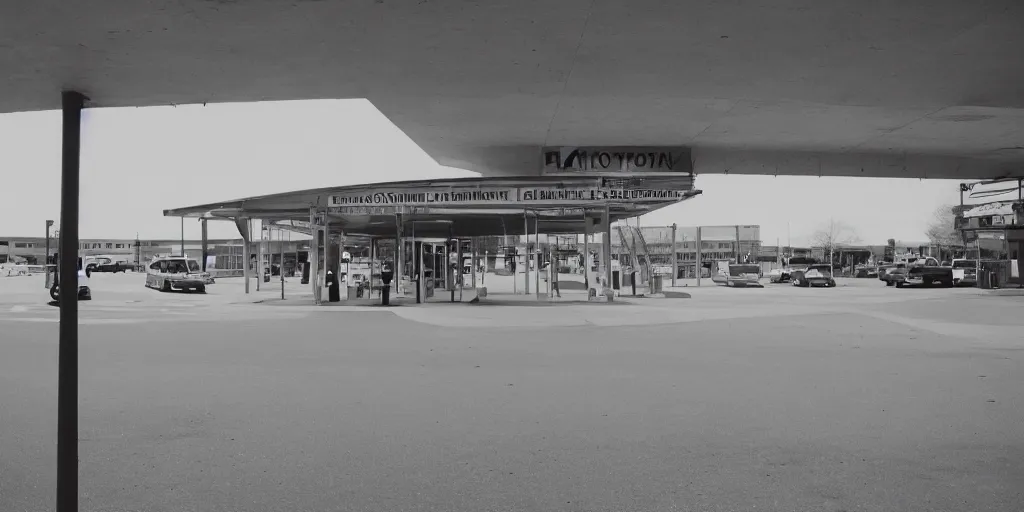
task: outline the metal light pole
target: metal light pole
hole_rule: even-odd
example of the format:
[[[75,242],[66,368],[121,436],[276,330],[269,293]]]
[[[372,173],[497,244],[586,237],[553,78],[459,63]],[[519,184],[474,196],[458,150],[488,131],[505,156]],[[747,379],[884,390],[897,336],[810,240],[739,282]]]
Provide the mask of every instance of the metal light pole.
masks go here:
[[[46,229],[45,252],[44,263],[46,271],[45,278],[45,286],[48,290],[51,286],[51,282],[50,255],[50,228],[54,225],[54,220],[46,220],[45,223]]]
[[[77,512],[78,504],[78,289],[76,285],[78,272],[81,115],[86,97],[80,93],[66,90],[62,95],[62,153],[61,194],[61,236],[59,240],[59,270],[65,281],[59,290],[59,343],[58,364],[57,467],[56,512]]]

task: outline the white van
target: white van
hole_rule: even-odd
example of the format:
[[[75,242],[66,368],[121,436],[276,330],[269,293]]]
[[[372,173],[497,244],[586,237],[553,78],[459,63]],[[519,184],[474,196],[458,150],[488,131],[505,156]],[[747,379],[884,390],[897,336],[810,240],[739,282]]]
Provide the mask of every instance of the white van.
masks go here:
[[[200,293],[206,293],[206,284],[211,276],[207,272],[202,272],[198,261],[191,258],[170,256],[172,257],[157,257],[148,265],[145,286],[151,288],[166,292],[172,291],[172,289],[196,291]]]

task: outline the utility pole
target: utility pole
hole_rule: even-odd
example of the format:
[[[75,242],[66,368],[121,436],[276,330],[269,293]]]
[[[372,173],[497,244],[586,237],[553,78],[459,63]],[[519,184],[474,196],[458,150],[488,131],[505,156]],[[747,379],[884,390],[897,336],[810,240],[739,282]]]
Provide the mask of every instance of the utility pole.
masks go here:
[[[672,256],[671,254],[672,271],[671,286],[675,287],[677,283],[678,269],[678,258],[677,235],[677,224],[673,222],[671,234],[672,238],[671,244]]]
[[[46,230],[45,255],[43,264],[46,266],[45,281],[45,285],[48,290],[51,286],[51,274],[49,264],[50,266],[50,228],[54,225],[54,220],[45,220]],[[9,251],[10,247],[8,247]]]

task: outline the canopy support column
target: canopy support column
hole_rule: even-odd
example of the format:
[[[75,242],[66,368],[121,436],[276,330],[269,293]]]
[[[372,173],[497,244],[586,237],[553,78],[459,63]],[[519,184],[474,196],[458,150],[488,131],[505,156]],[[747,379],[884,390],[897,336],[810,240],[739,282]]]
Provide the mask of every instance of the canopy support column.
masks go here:
[[[395,248],[394,252],[395,256],[394,275],[396,295],[403,295],[405,290],[402,286],[404,267],[404,249],[403,222],[401,213],[396,213],[396,229]]]
[[[605,266],[605,282],[607,289],[606,295],[609,302],[613,301],[614,291],[612,285],[611,245],[611,235],[610,206],[605,204],[602,214],[602,218],[603,238],[602,242],[604,266]]]
[[[281,288],[281,299],[285,301],[285,255],[284,230],[280,228],[278,230],[280,260],[279,267],[279,273]]]
[[[527,211],[524,210],[524,280],[525,282],[524,295],[530,295],[530,265],[529,242],[529,221]]]
[[[591,272],[589,261],[590,256],[589,249],[589,241],[591,229],[591,221],[584,208],[584,248],[582,258],[583,273],[586,290],[589,298],[590,288],[592,284],[590,277],[590,270]]]
[[[57,473],[56,512],[78,512],[78,288],[77,284],[79,241],[79,227],[81,112],[84,107],[85,96],[80,93],[66,90],[62,95],[62,156],[59,255],[60,284],[59,289],[59,317]]]
[[[697,286],[699,287],[701,284],[702,268],[703,270],[702,259],[702,231],[700,225],[696,229],[696,272]]]
[[[208,238],[208,220],[204,218],[201,221],[201,230],[202,258],[201,267],[203,272],[207,272],[207,261],[209,253]]]
[[[677,226],[674,222],[672,225],[672,238],[671,247],[672,253],[671,258],[672,268],[671,287],[677,287],[678,267],[678,257],[677,234]]]
[[[259,238],[256,247],[256,290],[258,293],[261,289],[261,285],[263,268],[263,220],[260,221]]]
[[[477,286],[477,241],[476,237],[472,237],[470,241],[471,261],[471,287],[475,290]]]
[[[314,303],[320,305],[319,280],[319,253],[320,228],[317,224],[317,209],[311,206],[310,213],[310,224],[312,237],[308,257],[310,261],[310,283],[312,283],[312,290]]]
[[[370,237],[370,241],[369,254],[370,260],[368,281],[369,285],[366,291],[366,299],[372,298],[372,293],[374,280],[373,280],[376,255],[376,240],[374,237]]]
[[[534,211],[534,237],[535,241],[534,246],[534,250],[532,254],[532,259],[536,261],[535,268],[535,291],[536,297],[539,301],[542,297],[541,294],[540,284],[541,278],[541,251],[539,241],[539,215]]]

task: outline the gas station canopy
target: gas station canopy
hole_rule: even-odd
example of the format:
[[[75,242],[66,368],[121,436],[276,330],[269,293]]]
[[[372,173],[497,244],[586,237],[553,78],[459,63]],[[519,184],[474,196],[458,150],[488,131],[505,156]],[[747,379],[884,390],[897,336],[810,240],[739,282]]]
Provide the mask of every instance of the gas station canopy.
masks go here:
[[[633,217],[691,198],[702,193],[693,188],[693,176],[688,173],[664,173],[654,175],[590,175],[536,176],[406,181],[304,190],[168,210],[163,211],[165,216],[231,220],[238,219],[258,219],[275,224],[305,229],[314,215],[325,215],[330,225],[349,234],[388,237],[394,236],[398,215],[403,223],[411,222],[418,237],[477,236],[517,234],[522,231],[525,214],[541,233],[582,233],[584,216],[598,217],[607,207],[610,221]]]

